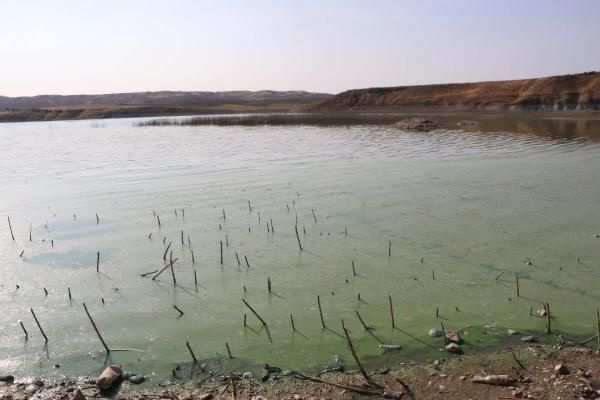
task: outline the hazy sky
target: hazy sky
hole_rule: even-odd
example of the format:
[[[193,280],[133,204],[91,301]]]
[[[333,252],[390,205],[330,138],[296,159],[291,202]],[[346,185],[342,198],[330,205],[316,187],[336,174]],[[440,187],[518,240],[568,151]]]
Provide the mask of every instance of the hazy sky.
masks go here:
[[[284,90],[301,89],[313,91],[335,92],[361,87],[508,79],[600,70],[600,1],[498,0],[397,1],[371,0],[310,1],[226,0],[205,1],[97,0],[63,1],[1,0],[0,5],[0,95],[101,93],[155,90]]]

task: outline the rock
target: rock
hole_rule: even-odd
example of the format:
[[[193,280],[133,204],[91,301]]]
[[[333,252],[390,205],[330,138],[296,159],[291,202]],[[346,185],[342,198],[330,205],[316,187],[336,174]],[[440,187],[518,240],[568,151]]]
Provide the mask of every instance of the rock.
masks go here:
[[[432,328],[432,329],[429,330],[428,335],[432,337],[440,337],[444,334],[443,333],[441,330],[437,330]]]
[[[39,387],[33,384],[29,384],[25,389],[25,393],[32,395],[37,391],[38,391]]]
[[[130,376],[129,380],[131,383],[136,384],[140,384],[144,382],[145,381],[145,377],[142,375],[135,375],[131,377]]]
[[[96,384],[100,390],[106,390],[113,386],[118,380],[122,378],[122,371],[120,367],[116,365],[111,365],[104,370],[101,374],[96,381]]]
[[[35,378],[32,382],[32,384],[38,387],[43,387],[45,385],[43,381],[41,379],[37,378]]]
[[[530,336],[525,336],[520,339],[523,342],[531,343],[535,343],[538,342],[538,338],[536,336],[528,335]]]
[[[471,378],[471,382],[476,383],[488,384],[493,385],[508,385],[512,381],[508,375],[488,375],[484,376],[476,375]]]
[[[565,365],[561,363],[559,363],[554,367],[554,371],[562,375],[567,375],[569,372],[568,368]]]
[[[468,120],[464,120],[457,123],[457,125],[461,127],[474,127],[479,126],[480,123],[478,121]]]
[[[281,368],[273,366],[268,365],[270,364],[265,364],[263,368],[270,373],[279,373],[281,372]]]
[[[445,348],[445,349],[448,353],[455,354],[462,354],[463,352],[462,348],[457,344],[455,343],[449,343]]]
[[[85,400],[85,397],[80,389],[77,389],[69,393],[68,398],[68,400]]]
[[[546,316],[547,314],[547,313],[546,309],[540,309],[536,311],[539,316]]]
[[[244,372],[242,376],[245,379],[252,379],[253,377],[253,376],[252,372],[248,371],[246,372]]]
[[[380,348],[385,352],[388,351],[397,351],[402,349],[402,347],[401,345],[391,344],[380,344],[379,347]]]
[[[13,383],[15,379],[14,376],[10,375],[2,375],[4,376],[0,376],[0,382],[3,382],[11,384]]]
[[[507,335],[511,336],[514,335],[518,334],[518,331],[512,329],[508,329],[507,331]]]
[[[595,233],[594,238],[600,238],[600,234],[596,234]]]
[[[136,375],[135,373],[129,372],[123,372],[122,377],[124,380],[128,380],[132,377]]]
[[[449,330],[448,330],[444,333],[446,334],[446,338],[448,342],[458,344],[462,343],[462,340],[457,332]]]
[[[294,400],[303,400],[303,397],[302,396],[298,394],[294,394],[293,397]]]
[[[418,130],[427,131],[440,128],[440,124],[438,121],[430,120],[423,118],[409,118],[398,122],[392,126],[398,129],[409,130]]]

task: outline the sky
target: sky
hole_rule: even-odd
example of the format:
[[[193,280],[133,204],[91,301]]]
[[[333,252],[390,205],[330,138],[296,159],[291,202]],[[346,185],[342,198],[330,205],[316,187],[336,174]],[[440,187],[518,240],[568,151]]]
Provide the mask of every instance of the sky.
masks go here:
[[[0,0],[0,96],[24,96],[42,94],[84,94],[168,90],[302,90],[336,93],[353,88],[528,78],[600,70],[600,0],[422,0],[418,1],[386,0],[217,0],[213,1],[191,0],[52,0]]]

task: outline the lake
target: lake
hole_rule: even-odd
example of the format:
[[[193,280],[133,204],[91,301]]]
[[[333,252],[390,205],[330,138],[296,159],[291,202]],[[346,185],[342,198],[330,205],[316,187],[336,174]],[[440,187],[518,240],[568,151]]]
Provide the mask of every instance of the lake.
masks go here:
[[[129,371],[147,374],[155,384],[169,377],[176,364],[188,369],[192,359],[185,342],[211,370],[259,371],[265,362],[286,369],[319,370],[338,354],[352,367],[341,324],[342,318],[361,357],[374,366],[440,356],[441,338],[429,337],[428,329],[464,329],[465,353],[500,344],[502,335],[485,335],[485,329],[543,334],[547,319],[533,316],[545,301],[551,305],[552,328],[566,337],[588,338],[596,332],[595,311],[599,304],[600,216],[600,120],[596,117],[563,118],[506,114],[483,119],[480,126],[464,130],[456,125],[457,116],[440,116],[447,128],[428,132],[404,132],[377,121],[325,126],[139,126],[141,119],[0,124],[0,374],[53,376],[97,374],[105,360],[102,346],[83,308],[83,301],[111,350],[111,360]],[[149,272],[164,269],[172,250],[173,266],[153,280]],[[402,345],[402,351],[382,353],[379,343]],[[34,310],[48,338],[47,347],[29,309]],[[267,329],[243,302],[243,298],[266,321]],[[392,298],[396,330],[392,328],[388,298]],[[376,330],[365,331],[356,314]],[[317,295],[327,329],[322,329]],[[26,341],[19,319],[29,333]],[[226,342],[234,358],[227,358]],[[518,274],[520,297],[515,291]]]

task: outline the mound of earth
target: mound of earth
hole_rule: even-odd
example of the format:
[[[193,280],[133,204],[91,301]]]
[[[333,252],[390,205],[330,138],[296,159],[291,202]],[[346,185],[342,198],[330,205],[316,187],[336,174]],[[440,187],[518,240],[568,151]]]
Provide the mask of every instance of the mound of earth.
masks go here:
[[[428,131],[440,128],[440,124],[438,121],[421,118],[408,118],[398,122],[393,125],[396,128],[403,130],[415,130]]]

